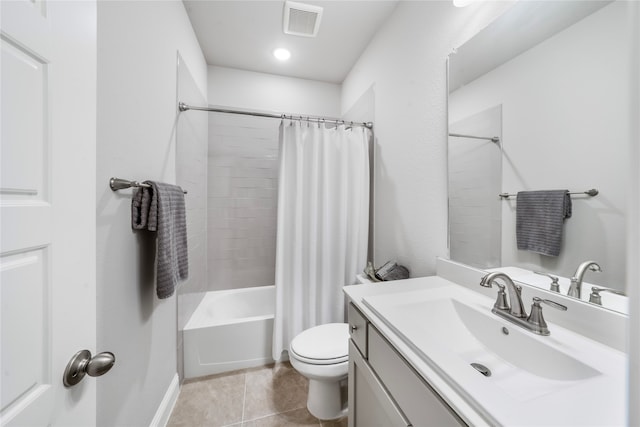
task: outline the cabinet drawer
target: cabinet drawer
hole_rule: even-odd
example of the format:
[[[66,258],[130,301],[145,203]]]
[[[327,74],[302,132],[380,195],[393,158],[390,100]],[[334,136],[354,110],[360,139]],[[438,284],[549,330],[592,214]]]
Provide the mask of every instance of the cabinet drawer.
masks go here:
[[[348,310],[348,314],[350,337],[358,349],[365,358],[367,358],[367,320],[359,310],[351,303],[349,303]]]
[[[459,426],[465,424],[446,403],[391,346],[372,325],[368,325],[368,356],[369,364],[398,404],[413,426]]]

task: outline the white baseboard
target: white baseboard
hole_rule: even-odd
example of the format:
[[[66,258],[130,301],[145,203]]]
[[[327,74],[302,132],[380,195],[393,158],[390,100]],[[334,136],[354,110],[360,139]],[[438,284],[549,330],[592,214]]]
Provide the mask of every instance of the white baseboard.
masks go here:
[[[177,400],[180,389],[179,378],[178,374],[176,373],[173,378],[159,406],[153,419],[150,424],[150,427],[166,427],[170,416]]]

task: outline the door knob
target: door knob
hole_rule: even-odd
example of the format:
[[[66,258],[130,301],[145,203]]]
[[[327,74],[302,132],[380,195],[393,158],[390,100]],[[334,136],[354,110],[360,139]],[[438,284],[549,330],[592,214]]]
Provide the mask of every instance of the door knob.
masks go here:
[[[115,362],[115,357],[113,353],[109,352],[103,352],[92,357],[90,350],[81,350],[72,357],[67,366],[63,375],[63,382],[66,387],[70,387],[75,385],[81,381],[85,375],[95,377],[103,375],[111,369]]]

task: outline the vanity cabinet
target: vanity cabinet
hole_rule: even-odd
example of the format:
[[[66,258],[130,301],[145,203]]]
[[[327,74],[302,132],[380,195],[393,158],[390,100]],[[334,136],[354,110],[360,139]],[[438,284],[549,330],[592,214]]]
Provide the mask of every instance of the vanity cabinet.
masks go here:
[[[351,340],[357,349],[361,352],[365,359],[367,358],[367,322],[366,318],[351,302],[348,307],[348,311],[349,331]]]
[[[405,360],[353,304],[349,304],[349,319],[351,339],[349,346],[349,427],[432,426],[458,426],[466,425],[431,387]]]

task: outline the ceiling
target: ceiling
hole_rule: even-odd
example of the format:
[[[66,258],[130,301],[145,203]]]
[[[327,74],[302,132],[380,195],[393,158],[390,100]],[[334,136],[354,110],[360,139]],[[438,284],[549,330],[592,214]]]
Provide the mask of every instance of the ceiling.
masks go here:
[[[396,7],[397,0],[324,1],[304,0],[298,2],[323,7],[323,13],[318,34],[315,38],[288,35],[283,33],[283,20],[284,0],[278,1],[267,0],[257,1],[233,0],[183,0],[188,14],[208,64],[341,84],[378,29]],[[272,53],[278,46],[291,50],[291,58],[283,63],[275,58]]]

